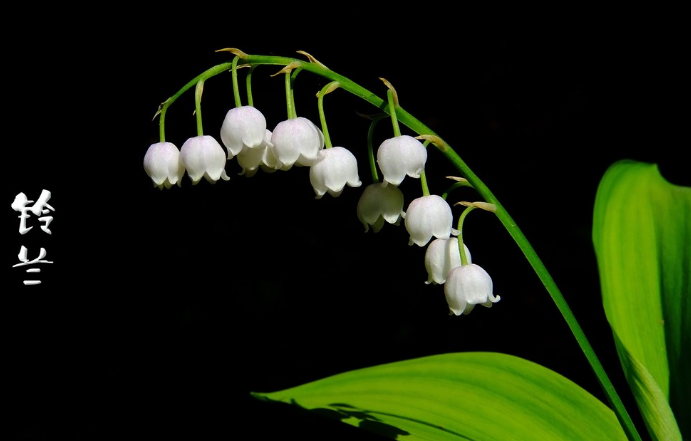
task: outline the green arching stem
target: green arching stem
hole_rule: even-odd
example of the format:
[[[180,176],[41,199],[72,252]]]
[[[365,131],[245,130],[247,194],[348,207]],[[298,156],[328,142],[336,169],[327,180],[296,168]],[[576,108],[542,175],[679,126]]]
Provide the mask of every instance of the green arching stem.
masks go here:
[[[372,176],[373,183],[379,183],[380,181],[377,170],[375,157],[374,153],[373,144],[374,130],[378,122],[387,117],[389,115],[382,113],[373,118],[368,130],[367,139],[367,143],[369,163]]]
[[[466,181],[458,181],[460,182],[456,182],[447,188],[446,190],[441,196],[445,201],[451,192],[457,188],[462,187],[472,187],[470,183]]]
[[[235,105],[237,107],[241,107],[241,99],[238,85],[237,70],[237,65],[239,58],[237,55],[232,62],[232,70],[231,68],[232,76],[232,81],[234,97]]]
[[[231,63],[222,63],[207,70],[188,82],[175,94],[169,98],[163,103],[160,106],[157,115],[160,114],[159,123],[159,134],[160,142],[165,142],[165,117],[168,107],[174,103],[183,93],[200,82],[226,71],[231,67]]]
[[[465,218],[472,210],[477,207],[469,206],[460,214],[458,222],[457,227],[459,233],[457,237],[458,239],[458,244],[461,260],[461,265],[468,265],[468,261],[464,245],[462,232],[463,224]]]
[[[201,101],[203,90],[204,85],[204,81],[200,80],[196,85],[195,94],[195,111],[197,126],[197,130],[198,136],[203,136],[203,130],[201,108]]]
[[[247,96],[248,104],[249,106],[253,106],[253,99],[251,82],[252,74],[256,66],[251,66],[247,74],[246,79],[246,84]]]
[[[429,196],[430,194],[429,188],[427,183],[425,170],[421,171],[420,180],[422,191],[423,196]],[[425,140],[423,144],[425,148],[426,148],[429,143],[429,140]]]
[[[628,413],[603,367],[565,299],[548,271],[528,240],[502,205],[490,190],[447,143],[423,123],[399,106],[392,112],[382,98],[349,79],[327,68],[322,64],[299,60],[294,58],[264,55],[244,55],[242,64],[255,65],[269,65],[286,66],[290,64],[333,81],[338,81],[341,88],[360,98],[393,117],[398,121],[416,133],[436,136],[441,143],[433,143],[468,182],[482,197],[487,202],[495,205],[497,217],[523,253],[561,313],[589,363],[627,436],[632,441],[640,441],[641,439]],[[198,76],[165,102],[161,108],[161,138],[163,142],[163,120],[167,107],[186,90],[200,80],[207,79],[228,69],[230,63],[224,63],[211,68]]]
[[[323,107],[323,99],[325,95],[338,86],[338,82],[336,80],[325,85],[321,90],[318,95],[318,110],[322,131],[324,138],[325,148],[331,148],[332,146],[326,122],[325,115]]]
[[[287,119],[292,119],[296,117],[296,113],[294,103],[292,91],[292,85],[291,72],[287,71],[284,76],[285,80],[285,88],[287,111]]]
[[[400,126],[399,126],[396,114],[396,110],[397,106],[394,98],[394,94],[392,90],[388,88],[387,92],[387,96],[389,111],[389,115],[390,115],[393,128],[394,136],[395,137],[401,136]]]
[[[425,172],[423,171],[420,176],[420,181],[422,189],[422,194],[423,196],[427,196],[431,195],[429,190]]]

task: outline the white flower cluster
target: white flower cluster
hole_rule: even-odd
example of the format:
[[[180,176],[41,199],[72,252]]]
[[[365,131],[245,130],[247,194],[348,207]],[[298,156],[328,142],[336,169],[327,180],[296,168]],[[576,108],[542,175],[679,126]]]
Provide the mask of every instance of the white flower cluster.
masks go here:
[[[427,246],[425,257],[425,264],[428,274],[427,284],[443,284],[446,299],[451,313],[455,315],[469,314],[477,303],[487,307],[500,300],[500,296],[494,296],[492,280],[488,273],[478,265],[471,263],[470,253],[467,246],[463,244],[468,264],[462,265],[458,241],[456,237],[459,233],[453,226],[453,217],[451,208],[443,197],[436,195],[420,196],[409,203],[407,212],[403,212],[404,196],[398,187],[406,176],[419,179],[426,165],[427,153],[425,146],[417,139],[406,135],[386,139],[380,146],[377,152],[377,162],[383,174],[383,182],[371,184],[364,191],[358,204],[358,217],[365,226],[365,232],[370,225],[376,233],[381,229],[385,221],[397,225],[401,218],[405,218],[405,226],[410,236],[409,245]]]
[[[212,183],[220,179],[229,180],[225,170],[226,161],[236,158],[242,170],[239,174],[251,177],[260,169],[269,173],[278,170],[288,170],[294,166],[310,166],[310,180],[318,199],[328,192],[335,197],[340,195],[346,185],[357,187],[361,185],[355,156],[343,146],[324,149],[324,135],[316,125],[306,118],[299,117],[282,121],[272,131],[268,130],[265,117],[257,108],[247,105],[230,109],[225,116],[220,132],[220,138],[227,151],[212,137],[207,135],[189,138],[179,151],[173,143],[163,142],[152,144],[145,154],[144,168],[156,187],[161,189],[180,184],[185,171],[195,185],[203,178]]]
[[[206,135],[189,138],[179,151],[170,141],[151,144],[144,158],[145,171],[159,189],[180,185],[185,171],[194,185],[204,178],[213,184],[220,179],[229,180],[225,170],[226,161],[236,157],[242,169],[240,175],[253,176],[259,168],[266,172],[288,170],[294,166],[310,166],[309,177],[317,199],[328,193],[335,197],[341,194],[345,186],[361,187],[356,157],[345,147],[326,147],[323,132],[307,118],[299,117],[285,120],[276,125],[273,131],[268,130],[264,115],[255,107],[247,105],[231,109],[227,112],[220,131],[220,138],[226,150],[211,136]],[[405,213],[403,192],[398,187],[406,177],[421,178],[427,159],[427,148],[416,138],[406,135],[400,135],[384,140],[377,151],[377,163],[383,175],[383,182],[376,182],[365,187],[357,204],[357,215],[367,232],[371,226],[376,234],[386,222],[397,226],[403,218],[409,237],[409,245],[426,246],[425,263],[428,274],[427,284],[443,284],[446,300],[453,315],[467,314],[478,304],[488,307],[501,298],[492,294],[492,280],[485,270],[470,261],[470,253],[464,244],[467,264],[462,263],[457,236],[459,232],[453,228],[453,217],[450,205],[439,195],[425,195],[412,200]]]

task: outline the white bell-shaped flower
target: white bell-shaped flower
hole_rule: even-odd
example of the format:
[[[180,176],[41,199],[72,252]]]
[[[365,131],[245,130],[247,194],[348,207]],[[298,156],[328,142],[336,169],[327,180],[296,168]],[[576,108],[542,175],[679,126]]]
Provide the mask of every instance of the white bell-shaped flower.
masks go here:
[[[266,128],[265,133],[264,143],[258,147],[243,149],[236,157],[238,164],[242,167],[242,171],[238,174],[248,177],[254,176],[259,168],[270,173],[276,171],[276,159],[273,150],[273,145],[271,142],[271,131]]]
[[[251,149],[259,147],[263,144],[267,125],[266,120],[262,112],[252,106],[247,105],[230,109],[226,114],[220,130],[220,138],[227,150],[227,159],[231,159],[245,149]]]
[[[374,233],[380,231],[385,222],[399,226],[400,220],[406,215],[403,210],[404,204],[404,196],[401,190],[396,186],[379,183],[372,183],[365,188],[357,204],[357,213],[358,219],[364,224],[365,232],[369,231],[369,226],[372,226]]]
[[[377,152],[377,162],[382,172],[384,184],[389,183],[397,186],[402,182],[406,175],[415,178],[420,178],[421,174],[424,170],[427,158],[427,151],[424,145],[417,139],[408,135],[401,135],[386,140],[382,142]]]
[[[204,135],[189,138],[182,146],[180,152],[180,158],[193,184],[197,184],[204,177],[209,183],[214,183],[220,178],[227,180],[229,179],[225,171],[226,153],[221,145],[212,137],[208,135]]]
[[[415,244],[421,247],[426,245],[432,237],[441,238],[449,238],[451,234],[458,235],[458,231],[452,228],[453,216],[451,208],[444,198],[437,195],[426,195],[413,200],[408,207],[405,218],[405,226],[410,235],[409,245]]]
[[[451,313],[457,316],[461,314],[467,315],[471,312],[475,305],[479,304],[489,308],[494,303],[500,301],[500,296],[494,296],[492,279],[484,269],[475,264],[457,266],[449,272],[444,288],[445,296]]]
[[[357,161],[354,155],[347,149],[343,147],[331,147],[319,151],[316,161],[310,167],[309,177],[318,200],[327,192],[337,198],[342,192],[346,184],[351,187],[359,187],[362,183],[359,178]]]
[[[302,117],[298,117],[285,120],[276,125],[272,133],[271,141],[274,147],[274,151],[277,161],[277,168],[284,170],[290,169],[293,165],[300,166],[311,166],[317,158],[319,152],[324,146],[324,136],[321,130],[313,123],[309,119]]]
[[[458,240],[455,236],[448,238],[441,238],[433,240],[427,247],[425,255],[425,266],[428,273],[428,280],[424,283],[429,284],[444,284],[449,273],[452,269],[461,265],[461,258]],[[471,262],[471,256],[468,248],[464,243],[464,249],[468,264]]]
[[[155,187],[168,189],[175,185],[181,186],[181,181],[185,171],[184,166],[180,160],[180,152],[174,144],[169,142],[159,142],[151,145],[146,152],[143,163],[144,168],[147,174],[152,180]]]

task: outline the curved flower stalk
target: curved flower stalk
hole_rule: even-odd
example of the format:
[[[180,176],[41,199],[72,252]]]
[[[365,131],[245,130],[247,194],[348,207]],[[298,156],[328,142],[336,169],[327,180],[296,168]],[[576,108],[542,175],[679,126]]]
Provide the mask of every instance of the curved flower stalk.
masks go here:
[[[220,179],[230,180],[225,171],[226,154],[221,145],[212,137],[208,135],[203,135],[190,138],[182,145],[180,152],[180,159],[193,183],[196,184],[203,178],[209,182],[214,183]]]
[[[181,181],[185,171],[185,168],[180,159],[180,152],[174,144],[169,142],[159,142],[151,145],[146,152],[143,163],[146,173],[152,180],[155,187],[169,189],[176,184],[181,187]]]
[[[252,106],[246,105],[232,108],[227,112],[221,127],[220,136],[223,143],[227,150],[227,158],[231,159],[246,149],[251,149],[262,146],[265,141],[265,137],[267,126],[266,120],[262,112]]]
[[[386,140],[382,142],[377,152],[377,162],[382,172],[384,184],[390,183],[397,186],[401,184],[406,175],[415,178],[419,178],[424,169],[427,158],[427,151],[424,145],[417,139],[408,135],[400,135]]]
[[[337,198],[342,192],[346,184],[351,187],[359,187],[362,183],[359,178],[356,158],[349,150],[343,147],[331,147],[319,151],[317,159],[311,167],[309,175],[311,183],[316,194],[316,198],[319,199],[327,192]]]
[[[404,206],[404,196],[401,190],[396,186],[390,185],[388,186],[380,182],[367,185],[362,193],[357,205],[357,216],[364,226],[365,232],[369,231],[370,225],[375,233],[380,231],[385,222],[398,226],[401,220],[405,217]]]
[[[429,195],[420,197],[411,201],[406,212],[405,221],[406,228],[410,235],[409,245],[415,244],[421,247],[425,246],[433,237],[440,238],[449,238],[451,234],[458,234],[458,231],[452,228],[453,218],[450,205],[441,196],[435,195]]]
[[[232,63],[222,63],[207,70],[188,83],[159,107],[161,142],[165,142],[164,131],[164,120],[167,109],[179,96],[194,85],[237,66],[239,59],[242,66],[253,68],[260,65],[282,65],[285,71],[306,71],[338,83],[339,87],[369,103],[382,112],[390,115],[396,124],[400,122],[421,137],[432,140],[433,145],[445,156],[467,182],[493,210],[498,219],[522,251],[564,318],[591,366],[627,436],[631,440],[640,440],[637,430],[588,340],[555,282],[523,233],[503,206],[479,177],[472,171],[455,151],[431,129],[398,105],[387,105],[385,100],[349,79],[331,70],[308,55],[309,61],[300,60],[293,58],[268,55],[249,55],[237,49],[221,49],[236,54]],[[318,155],[312,145],[303,152],[302,147],[294,143],[294,130],[280,130],[281,136],[277,136],[278,125],[271,136],[278,160],[277,169],[287,169],[294,165],[311,165]],[[466,299],[466,306],[462,311],[468,311],[467,305],[484,304],[484,295],[491,304],[493,295],[485,277],[476,270],[457,271],[468,264],[457,267],[448,275],[445,287],[451,285],[453,271],[459,274],[453,277],[454,285],[459,280],[476,282],[474,294]],[[420,157],[416,157],[417,167],[407,162],[403,165],[394,161],[388,162],[385,148],[380,161],[386,169],[390,164],[392,169],[386,172],[387,177],[381,186],[398,182],[409,174],[424,176],[424,165],[420,168]],[[424,215],[415,215],[409,227],[408,222],[413,207],[412,202],[405,217],[408,230],[414,229],[419,243],[426,244],[431,238],[429,227],[421,227],[438,221],[426,220]],[[289,109],[289,119],[296,119],[292,104],[292,88],[288,86],[286,95]],[[439,238],[451,236],[444,231]],[[286,84],[292,84],[287,73]],[[402,176],[400,169],[406,170]],[[278,147],[284,142],[284,147]]]
[[[481,267],[475,264],[471,264],[457,266],[451,270],[444,285],[444,292],[451,313],[457,316],[462,314],[467,315],[472,311],[475,305],[479,304],[489,308],[494,303],[500,301],[500,296],[493,296],[493,285],[492,280],[488,273]]]
[[[427,247],[425,255],[425,266],[428,273],[428,278],[425,284],[444,284],[450,271],[455,268],[461,265],[461,255],[459,251],[459,247],[458,238],[453,237],[441,238],[433,240]],[[465,252],[468,262],[471,262],[471,255],[467,246],[463,244]]]

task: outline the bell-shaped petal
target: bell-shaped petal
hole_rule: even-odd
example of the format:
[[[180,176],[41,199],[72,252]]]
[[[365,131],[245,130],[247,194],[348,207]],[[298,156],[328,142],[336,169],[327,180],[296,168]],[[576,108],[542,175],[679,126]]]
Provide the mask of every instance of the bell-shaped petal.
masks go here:
[[[458,240],[455,236],[448,238],[441,238],[433,240],[427,247],[425,255],[425,266],[428,273],[428,280],[424,283],[429,284],[444,284],[449,273],[452,269],[461,265],[461,258]],[[467,262],[471,263],[471,256],[467,246],[463,244]]]
[[[214,183],[220,178],[227,180],[229,179],[225,171],[226,153],[221,145],[212,137],[208,135],[203,135],[189,138],[182,146],[180,152],[180,158],[187,171],[188,175],[195,185],[204,177],[208,182]]]
[[[409,245],[415,244],[422,247],[426,245],[432,237],[441,238],[448,238],[452,233],[457,235],[458,231],[452,228],[453,217],[451,208],[444,198],[437,195],[430,195],[420,197],[410,202],[405,218],[405,226],[410,235]]]
[[[259,168],[270,173],[276,171],[276,159],[273,150],[273,145],[271,142],[271,131],[266,128],[264,141],[262,145],[253,148],[243,149],[236,157],[239,164],[243,170],[238,174],[248,177],[254,176]]]
[[[363,224],[365,228],[365,232],[369,231],[369,226],[372,226],[374,233],[378,232],[383,226],[385,221],[396,226],[405,215],[403,210],[404,204],[404,196],[401,190],[396,186],[379,183],[374,183],[368,185],[364,190],[357,204],[357,214],[358,218]]]
[[[272,133],[271,141],[274,147],[273,150],[277,160],[277,168],[283,170],[289,170],[293,165],[300,166],[310,166],[316,161],[319,152],[324,146],[324,136],[320,129],[308,119],[301,117],[297,117],[291,119],[285,120],[276,125]]]
[[[267,123],[265,118],[261,111],[252,106],[247,105],[233,108],[227,112],[221,127],[220,136],[223,143],[227,150],[227,159],[231,159],[245,149],[250,149],[261,146],[264,140]]]
[[[445,296],[451,313],[457,316],[461,314],[467,315],[471,312],[475,305],[479,304],[489,308],[494,303],[500,301],[500,296],[494,296],[492,279],[484,269],[475,264],[457,266],[449,272],[444,288]]]
[[[343,147],[334,147],[320,150],[317,159],[310,167],[309,177],[318,200],[327,192],[337,198],[342,192],[346,184],[351,187],[359,187],[362,183],[359,178],[357,161],[354,155],[347,149]]]
[[[143,163],[144,168],[148,176],[152,179],[154,186],[160,189],[166,188],[168,189],[175,185],[181,186],[181,181],[186,169],[180,159],[180,152],[174,144],[169,142],[159,142],[151,145],[146,152]]]
[[[386,140],[382,142],[377,152],[377,162],[382,172],[384,184],[389,183],[397,186],[402,182],[406,175],[415,178],[419,178],[424,170],[427,158],[427,151],[424,145],[417,139],[408,135],[401,135]]]

